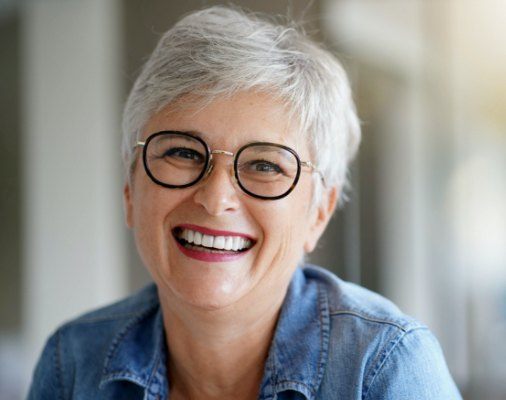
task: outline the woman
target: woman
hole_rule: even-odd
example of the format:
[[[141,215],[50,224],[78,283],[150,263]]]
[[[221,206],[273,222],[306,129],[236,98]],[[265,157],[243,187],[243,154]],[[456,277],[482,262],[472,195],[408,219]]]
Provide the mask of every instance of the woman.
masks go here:
[[[305,255],[313,250],[346,187],[346,169],[358,146],[360,131],[347,79],[338,61],[293,28],[279,26],[229,8],[215,7],[188,15],[170,30],[161,39],[133,87],[125,108],[123,153],[127,176],[124,192],[126,222],[133,232],[140,255],[155,284],[125,300],[65,324],[49,339],[36,369],[30,399],[166,399],[459,399],[436,340],[424,326],[401,313],[393,304],[377,295],[339,279],[319,267],[299,264]]]

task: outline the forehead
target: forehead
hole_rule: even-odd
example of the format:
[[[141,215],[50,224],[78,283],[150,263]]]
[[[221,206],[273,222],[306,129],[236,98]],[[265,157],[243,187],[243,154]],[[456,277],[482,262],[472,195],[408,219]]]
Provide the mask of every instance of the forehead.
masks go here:
[[[213,148],[217,147],[227,150],[232,150],[252,141],[265,141],[287,145],[300,151],[305,147],[295,119],[291,117],[290,110],[283,102],[272,95],[262,92],[241,92],[230,96],[220,96],[208,101],[196,101],[194,97],[184,96],[174,104],[170,104],[151,117],[145,126],[143,133],[144,139],[152,133],[167,130],[171,130],[191,132],[201,137]]]

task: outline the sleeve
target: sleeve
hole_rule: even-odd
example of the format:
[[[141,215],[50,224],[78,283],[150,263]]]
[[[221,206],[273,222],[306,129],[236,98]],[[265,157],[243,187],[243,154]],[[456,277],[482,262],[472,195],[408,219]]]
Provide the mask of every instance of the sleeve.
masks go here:
[[[27,400],[63,400],[64,396],[61,358],[60,353],[59,333],[57,332],[48,339],[34,371]]]
[[[437,340],[427,328],[419,328],[404,333],[400,338],[377,363],[369,380],[369,385],[364,394],[364,400],[371,400],[378,399],[385,400],[406,400],[410,399],[425,400],[461,400],[462,398],[449,372],[441,349]]]

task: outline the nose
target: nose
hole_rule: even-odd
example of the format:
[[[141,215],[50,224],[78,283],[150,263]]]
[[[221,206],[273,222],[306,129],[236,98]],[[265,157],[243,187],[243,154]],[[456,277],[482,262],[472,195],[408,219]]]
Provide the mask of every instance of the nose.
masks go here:
[[[239,200],[236,189],[233,183],[233,178],[232,169],[224,162],[217,164],[213,162],[207,175],[202,182],[200,182],[194,196],[194,201],[204,207],[209,214],[214,216],[218,216],[228,212],[232,212],[238,209],[239,205]]]

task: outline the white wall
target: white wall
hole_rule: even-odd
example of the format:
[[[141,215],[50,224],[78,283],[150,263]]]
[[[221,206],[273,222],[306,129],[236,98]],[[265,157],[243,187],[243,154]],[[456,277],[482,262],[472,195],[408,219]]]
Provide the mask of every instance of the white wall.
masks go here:
[[[51,0],[27,2],[22,10],[23,84],[23,151],[24,181],[23,228],[24,342],[27,364],[32,366],[39,354],[45,338],[63,321],[91,308],[111,301],[126,293],[127,286],[121,200],[121,174],[119,158],[119,87],[121,76],[119,65],[120,49],[118,1],[86,0],[73,1]]]

